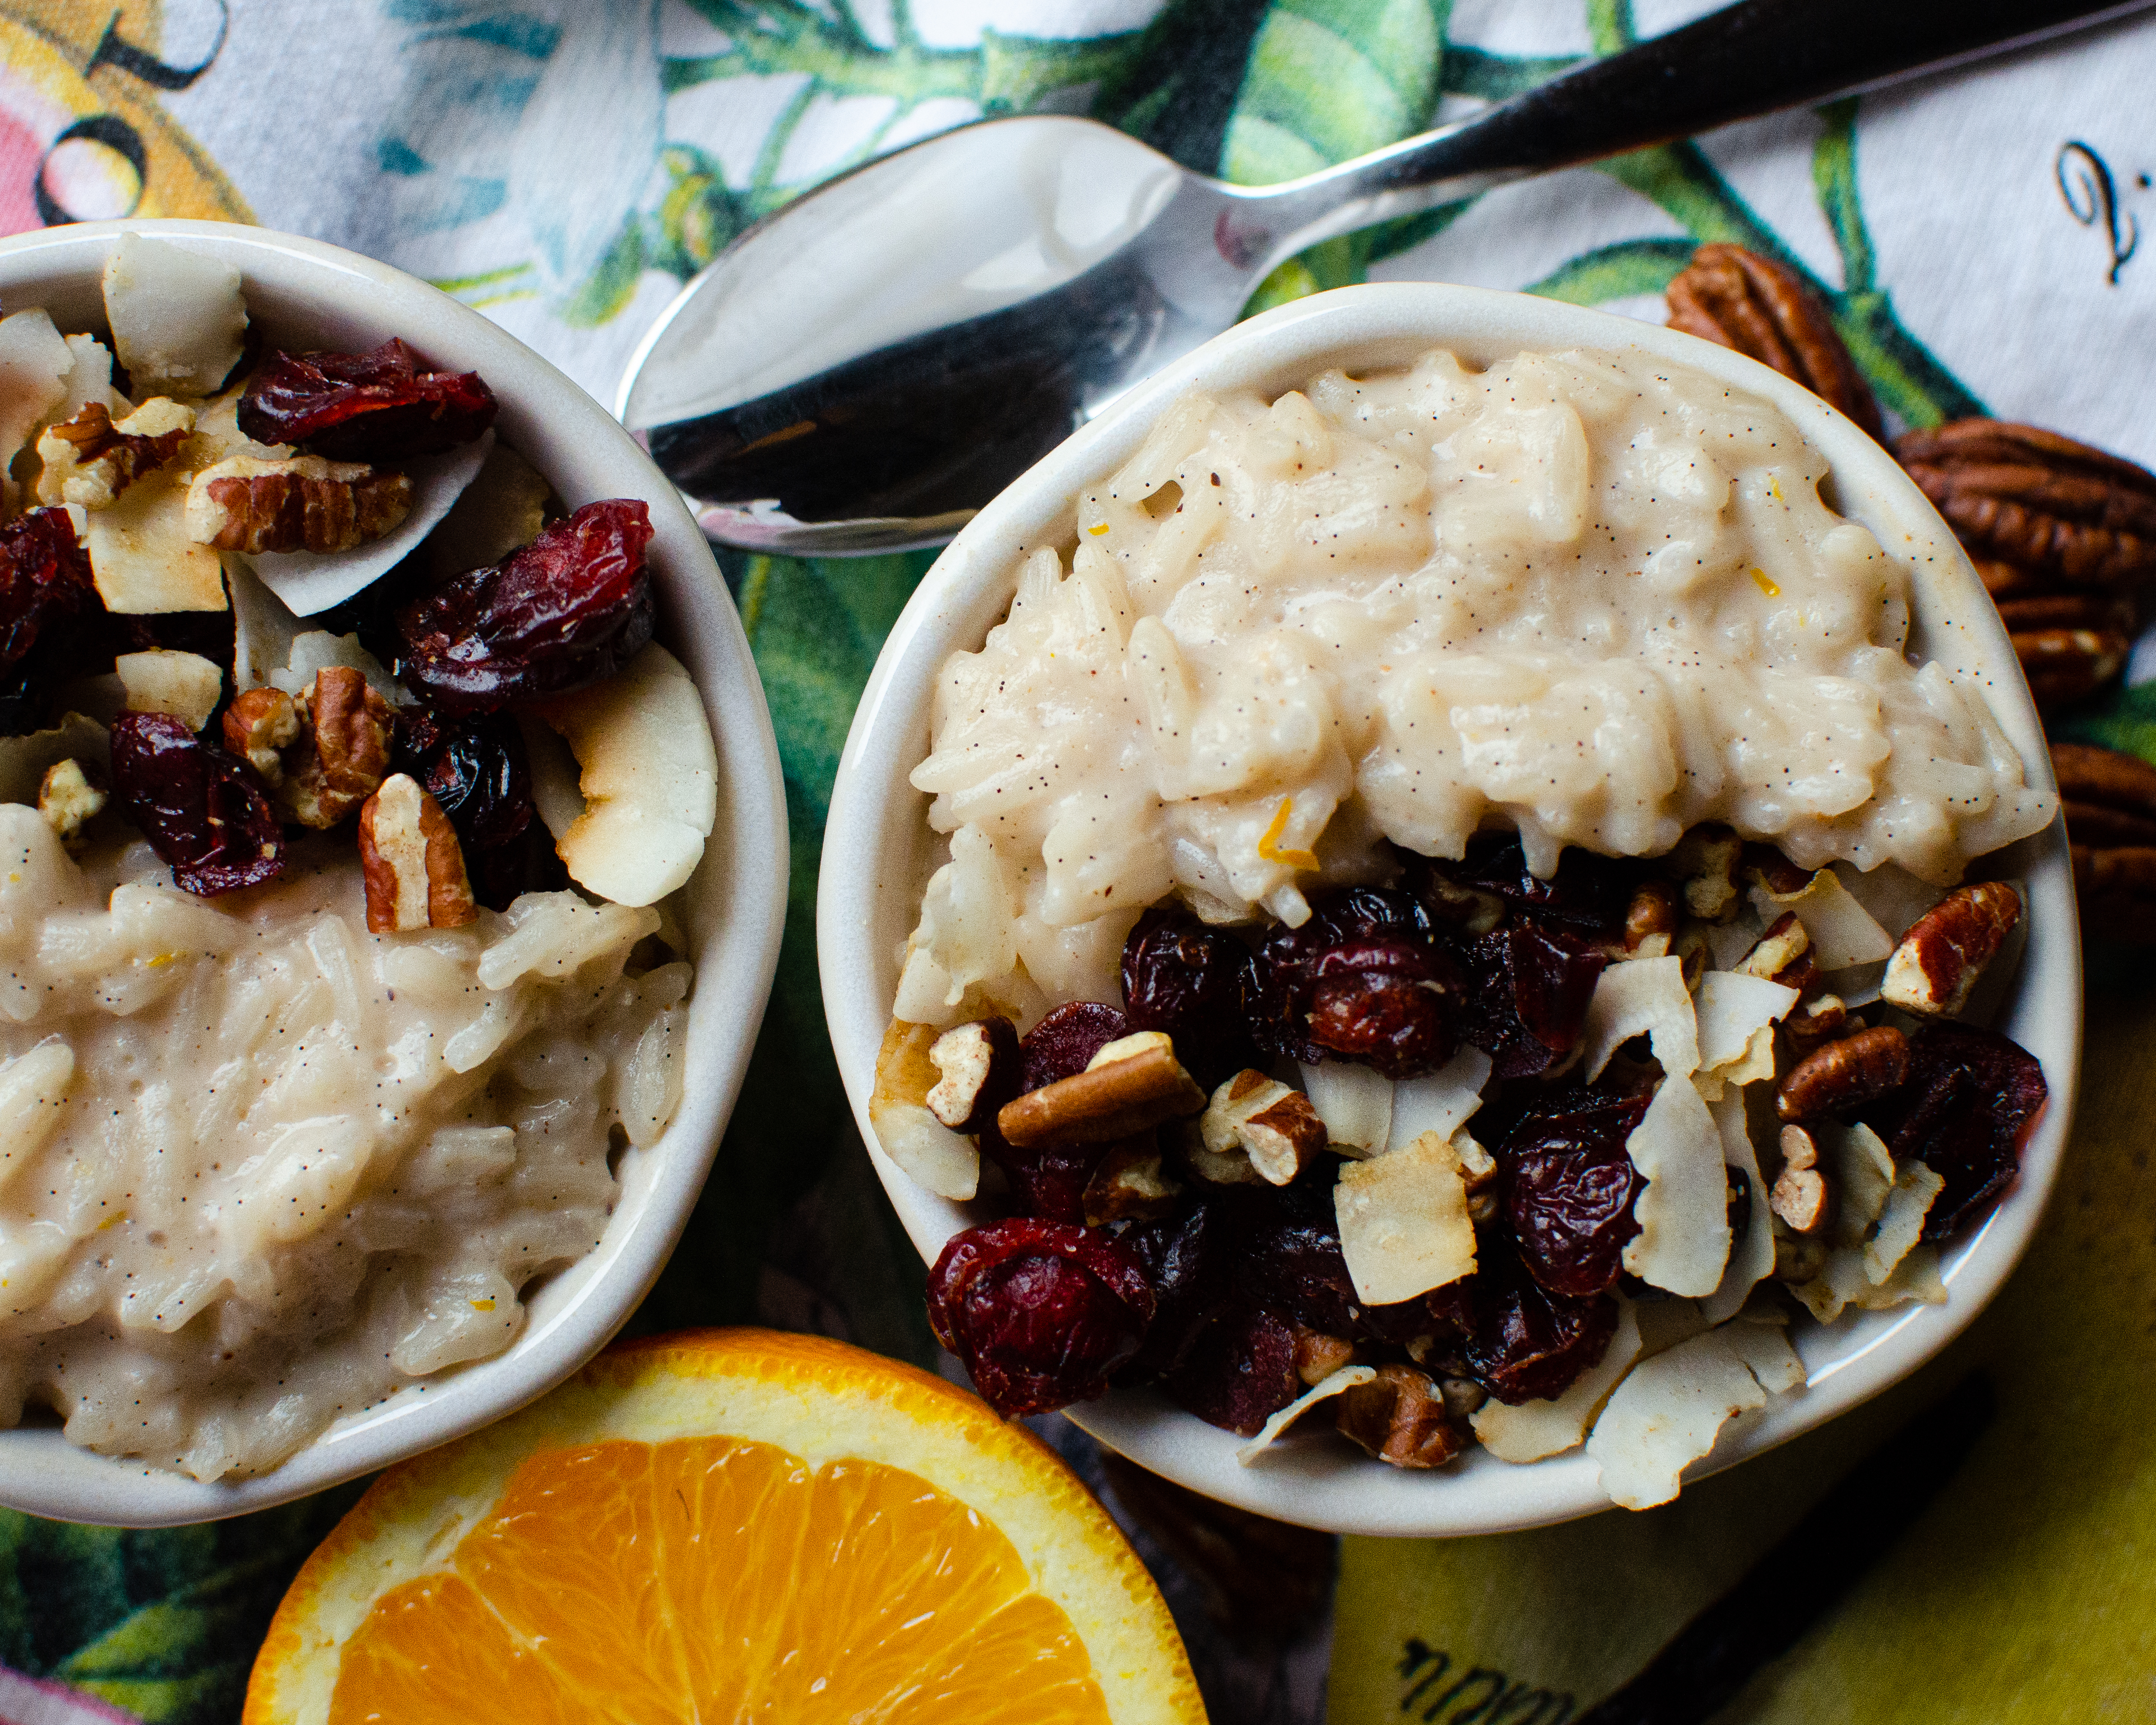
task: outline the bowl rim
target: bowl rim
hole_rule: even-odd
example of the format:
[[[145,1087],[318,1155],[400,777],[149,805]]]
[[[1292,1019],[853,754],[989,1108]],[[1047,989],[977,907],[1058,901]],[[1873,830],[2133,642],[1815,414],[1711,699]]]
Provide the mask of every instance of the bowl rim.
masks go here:
[[[254,316],[270,323],[312,321],[337,340],[402,336],[442,362],[484,373],[502,405],[499,425],[572,506],[603,496],[641,497],[654,527],[649,557],[660,594],[661,634],[692,670],[719,755],[718,819],[690,890],[687,912],[697,968],[685,1045],[683,1101],[665,1132],[649,1147],[624,1153],[620,1189],[598,1245],[529,1296],[525,1327],[504,1353],[436,1374],[335,1423],[280,1465],[250,1479],[214,1483],[75,1447],[49,1425],[0,1432],[0,1504],[60,1520],[148,1527],[208,1521],[275,1506],[377,1470],[507,1415],[571,1375],[622,1327],[662,1271],[701,1194],[745,1073],[777,964],[785,906],[788,841],[783,778],[772,724],[744,630],[711,549],[676,491],[608,411],[555,366],[481,314],[408,272],[319,240],[241,224],[195,220],[128,219],[72,225],[0,239],[0,290],[10,311],[82,295],[116,238],[129,232],[221,259],[241,270]]]
[[[891,1018],[896,955],[876,950],[884,891],[917,891],[927,800],[904,778],[924,752],[935,668],[954,646],[973,647],[1009,596],[1020,547],[1062,537],[1051,526],[1078,491],[1125,460],[1167,404],[1191,388],[1291,388],[1331,364],[1373,370],[1445,346],[1481,364],[1527,349],[1635,350],[1764,398],[1793,420],[1830,463],[1838,511],[1867,524],[1912,577],[1912,648],[1981,687],[2035,789],[2056,790],[2043,733],[2004,626],[1954,535],[1887,451],[1810,391],[1740,353],[1672,330],[1532,295],[1430,282],[1358,285],[1311,296],[1240,324],[1134,388],[1020,477],[971,521],[928,570],[885,642],[846,739],[829,806],[819,879],[819,950],[825,1006],[844,1083],[876,1173],[925,1260],[978,1215],[918,1186],[885,1156],[867,1116],[876,1052]],[[1969,1325],[2002,1286],[2027,1247],[2056,1180],[2076,1101],[2082,1014],[2079,933],[2064,830],[2058,819],[2010,853],[2027,887],[2030,937],[2009,1006],[1997,1022],[2041,1061],[2051,1098],[2025,1151],[2019,1181],[1943,1266],[1946,1303],[1905,1306],[1808,1332],[1838,1344],[1805,1348],[1808,1384],[1730,1423],[1710,1455],[1686,1471],[1692,1482],[1813,1429],[1912,1373]],[[1464,1465],[1421,1475],[1388,1468],[1329,1442],[1285,1441],[1248,1469],[1233,1460],[1237,1440],[1148,1392],[1121,1390],[1064,1411],[1080,1426],[1141,1465],[1214,1498],[1273,1517],[1341,1533],[1445,1538],[1550,1524],[1611,1507],[1584,1449],[1518,1466],[1472,1450]]]

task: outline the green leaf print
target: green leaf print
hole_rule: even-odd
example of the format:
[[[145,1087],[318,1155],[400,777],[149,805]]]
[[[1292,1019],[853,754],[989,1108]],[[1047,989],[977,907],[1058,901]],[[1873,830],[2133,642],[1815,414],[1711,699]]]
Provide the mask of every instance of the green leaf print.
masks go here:
[[[1665,291],[1671,280],[1686,265],[1696,247],[1690,239],[1656,239],[1617,243],[1578,256],[1526,289],[1526,292],[1579,305],[1595,305],[1615,300]]]

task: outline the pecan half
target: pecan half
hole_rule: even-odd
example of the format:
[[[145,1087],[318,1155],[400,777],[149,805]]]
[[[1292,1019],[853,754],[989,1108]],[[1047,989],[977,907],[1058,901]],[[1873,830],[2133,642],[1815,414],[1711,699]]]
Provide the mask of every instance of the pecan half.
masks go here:
[[[1901,1032],[1890,1027],[1866,1029],[1820,1048],[1804,1059],[1782,1079],[1776,1093],[1777,1114],[1784,1122],[1801,1122],[1825,1114],[1847,1111],[1897,1088],[1907,1080],[1909,1069],[1908,1044]]]
[[[1809,388],[1875,437],[1882,435],[1882,421],[1873,394],[1834,326],[1825,306],[1794,270],[1733,244],[1717,242],[1702,246],[1667,289],[1670,326],[1738,351]]]
[[[245,553],[344,551],[384,536],[401,523],[410,509],[413,487],[408,475],[380,472],[362,464],[331,463],[319,456],[304,455],[271,460],[241,456],[219,463],[199,473],[190,484],[185,506],[187,531],[194,542]]]
[[[195,423],[194,410],[167,398],[157,397],[116,424],[103,403],[90,402],[69,419],[49,427],[38,439],[38,453],[43,465],[37,485],[39,501],[49,505],[71,503],[86,508],[106,507],[136,479],[172,460],[191,434]]]
[[[1881,998],[1890,1004],[1927,1016],[1952,1016],[1964,1010],[1981,973],[2020,919],[2024,909],[2019,894],[2007,883],[1993,881],[1966,886],[1950,893],[1910,927],[1890,957],[1881,987]]]
[[[2112,942],[2156,945],[2156,768],[2138,757],[2086,743],[2055,743],[2051,752],[2062,799],[2081,915],[2085,929]]]
[[[1086,1070],[1026,1093],[1005,1105],[996,1116],[998,1130],[1010,1144],[1020,1149],[1051,1142],[1069,1145],[1110,1142],[1138,1134],[1169,1119],[1198,1113],[1205,1105],[1207,1096],[1176,1059],[1169,1037],[1162,1032],[1142,1032],[1104,1046]]]
[[[438,802],[407,774],[390,776],[361,807],[358,832],[368,930],[376,933],[461,926],[476,919],[477,912],[455,832]]]
[[[2125,666],[2137,625],[2133,602],[2081,591],[2025,592],[1996,601],[2037,706],[2048,712],[2087,697],[2114,679]]]
[[[1466,1446],[1466,1437],[1453,1420],[1431,1377],[1408,1365],[1389,1364],[1379,1367],[1374,1380],[1343,1391],[1337,1399],[1337,1428],[1375,1457],[1402,1468],[1428,1469],[1446,1463]]]
[[[228,708],[222,724],[227,747],[246,760],[272,789],[283,817],[320,831],[336,826],[377,790],[388,772],[392,716],[386,702],[356,668],[328,665],[319,671],[296,700],[282,691],[265,687],[243,691]]]
[[[2008,422],[1974,418],[1906,434],[1895,444],[1896,454],[1976,559],[2000,561],[2021,570],[2078,586],[2121,586],[2156,575],[2156,475],[2140,466],[2049,431]]]

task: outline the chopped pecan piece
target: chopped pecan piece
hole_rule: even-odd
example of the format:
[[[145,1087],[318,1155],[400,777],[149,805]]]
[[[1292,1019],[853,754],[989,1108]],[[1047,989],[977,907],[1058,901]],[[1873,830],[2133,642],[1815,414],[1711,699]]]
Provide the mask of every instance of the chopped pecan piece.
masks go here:
[[[375,933],[461,926],[476,919],[477,912],[455,832],[438,803],[407,774],[388,777],[360,809],[358,835],[368,931]]]
[[[1710,824],[1697,826],[1686,832],[1670,854],[1667,864],[1681,880],[1685,908],[1691,916],[1715,923],[1732,919],[1743,903],[1737,878],[1744,842],[1729,828]]]
[[[1771,895],[1784,897],[1803,891],[1813,878],[1812,872],[1790,861],[1777,847],[1753,840],[1744,845],[1740,866],[1741,877],[1747,885],[1763,886]]]
[[[1962,887],[1949,894],[1909,928],[1890,957],[1881,988],[1881,998],[1892,1005],[1927,1016],[1954,1016],[1964,1009],[1980,974],[2021,918],[2023,907],[2019,894],[2006,883],[1992,881]]]
[[[1810,941],[1808,931],[1793,912],[1784,912],[1735,968],[1738,973],[1773,980],[1780,979],[1809,955]]]
[[[282,752],[300,737],[305,724],[300,710],[289,692],[267,685],[241,691],[228,707],[222,722],[227,749],[248,762],[266,784],[274,789],[282,784],[285,774]]]
[[[2156,944],[2156,767],[2135,756],[2088,744],[2059,742],[2051,751],[2061,790],[2082,918],[2085,929],[2113,943]]]
[[[939,1036],[929,1050],[929,1059],[942,1076],[925,1096],[926,1105],[944,1125],[962,1133],[976,1134],[986,1129],[1001,1106],[1020,1092],[1023,1059],[1017,1028],[1008,1018],[996,1016],[955,1027]]]
[[[1389,1364],[1378,1368],[1375,1380],[1345,1390],[1337,1399],[1337,1428],[1378,1459],[1403,1468],[1427,1469],[1441,1466],[1465,1448],[1466,1440],[1430,1375],[1407,1365]]]
[[[1267,1181],[1276,1185],[1288,1185],[1327,1145],[1326,1126],[1302,1093],[1248,1068],[1221,1085],[1214,1093],[1199,1122],[1205,1150],[1225,1157],[1239,1147],[1247,1153],[1252,1167]]]
[[[1818,1163],[1817,1142],[1806,1127],[1793,1123],[1783,1126],[1779,1135],[1779,1142],[1784,1169],[1806,1170],[1815,1168]]]
[[[83,827],[105,807],[108,792],[81,762],[70,757],[55,763],[42,777],[37,805],[39,814],[67,848],[73,850],[80,843]]]
[[[2118,588],[2156,575],[2156,475],[2131,462],[2034,426],[1974,418],[1904,434],[1894,445],[1897,456],[1946,519],[1974,559],[2005,562],[2017,569],[2075,585]]]
[[[244,553],[344,551],[386,535],[401,523],[411,507],[412,481],[403,474],[379,472],[364,465],[331,462],[316,455],[300,455],[270,460],[241,455],[218,464],[197,475],[189,487],[184,511],[188,536],[195,542]]]
[[[37,485],[39,501],[50,505],[66,503],[92,509],[107,506],[138,477],[171,461],[194,429],[194,410],[162,397],[150,400],[116,425],[104,403],[90,402],[69,419],[49,427],[38,439],[38,454],[43,465]]]
[[[1607,948],[1612,957],[1657,957],[1668,954],[1677,928],[1677,906],[1676,891],[1666,882],[1652,879],[1639,885],[1628,904],[1621,941]]]
[[[1702,246],[1667,289],[1670,326],[1738,351],[1812,390],[1876,438],[1882,434],[1882,420],[1871,392],[1835,329],[1825,306],[1794,270],[1733,244],[1718,242]]]
[[[326,666],[319,670],[296,700],[282,691],[265,687],[243,691],[228,708],[222,724],[226,747],[247,760],[272,791],[284,818],[320,831],[334,827],[373,794],[388,773],[393,721],[387,702],[352,666]]]
[[[1800,1056],[1825,1041],[1835,1040],[1847,1033],[1851,1022],[1846,1004],[1838,995],[1821,993],[1804,1000],[1781,1022],[1791,1045]]]
[[[1207,1097],[1176,1060],[1170,1039],[1162,1032],[1142,1032],[1106,1045],[1084,1071],[1022,1095],[1004,1106],[997,1116],[998,1128],[1010,1144],[1021,1149],[1052,1142],[1068,1145],[1109,1142],[1136,1135],[1168,1120],[1199,1112]]]
[[[1846,1112],[1898,1088],[1907,1078],[1909,1065],[1908,1045],[1901,1032],[1890,1027],[1867,1029],[1821,1047],[1804,1059],[1782,1079],[1776,1094],[1777,1113],[1784,1122],[1801,1122],[1825,1114]]]
[[[1169,1214],[1184,1188],[1164,1170],[1157,1137],[1153,1132],[1145,1132],[1111,1146],[1086,1185],[1081,1199],[1086,1226],[1096,1227],[1116,1221],[1152,1219]]]
[[[1829,1191],[1824,1174],[1816,1168],[1798,1168],[1786,1165],[1772,1188],[1769,1202],[1773,1214],[1800,1235],[1817,1235],[1825,1226],[1829,1214]]]
[[[1297,1322],[1294,1327],[1294,1355],[1296,1374],[1305,1386],[1312,1386],[1353,1362],[1356,1348],[1353,1340],[1327,1333]]]

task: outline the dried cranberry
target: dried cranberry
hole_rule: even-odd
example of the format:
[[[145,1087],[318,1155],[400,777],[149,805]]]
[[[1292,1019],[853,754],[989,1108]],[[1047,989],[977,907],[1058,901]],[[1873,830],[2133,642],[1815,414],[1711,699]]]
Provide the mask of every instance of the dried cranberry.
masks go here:
[[[1224,1309],[1233,1296],[1227,1224],[1221,1209],[1199,1205],[1182,1216],[1135,1224],[1119,1236],[1119,1242],[1132,1252],[1143,1269],[1154,1296],[1155,1312],[1143,1345],[1125,1369],[1121,1382],[1147,1384],[1178,1368],[1200,1331]]]
[[[1102,1394],[1111,1374],[1137,1354],[1152,1317],[1155,1302],[1144,1272],[1134,1255],[1116,1240],[1094,1230],[1026,1219],[1014,1219],[964,1231],[947,1243],[930,1274],[927,1315],[938,1341],[964,1363],[982,1396],[1006,1417],[1037,1414]]]
[[[1362,1062],[1394,1079],[1414,1076],[1440,1067],[1454,1051],[1460,983],[1455,967],[1430,942],[1430,922],[1409,895],[1376,889],[1354,889],[1321,902],[1304,926],[1272,934],[1253,957],[1249,995],[1251,1031],[1261,1049],[1305,1062],[1343,1058]]]
[[[1613,1096],[1575,1091],[1522,1121],[1496,1148],[1503,1209],[1525,1267],[1544,1288],[1561,1295],[1584,1296],[1604,1292],[1617,1281],[1624,1245],[1639,1231],[1632,1206],[1645,1184],[1626,1153],[1626,1142],[1650,1106],[1646,1096]]]
[[[991,1121],[977,1137],[980,1151],[1004,1172],[1010,1189],[1010,1207],[1019,1215],[1075,1225],[1085,1220],[1084,1191],[1111,1146],[1105,1143],[1065,1145],[1050,1143],[1021,1148],[1009,1144]]]
[[[546,529],[498,566],[465,572],[407,604],[396,618],[401,644],[398,675],[424,701],[448,711],[482,711],[571,692],[613,675],[650,639],[655,617],[644,552],[652,536],[645,503],[631,499],[593,502]]]
[[[1245,1226],[1235,1266],[1239,1287],[1248,1304],[1266,1307],[1325,1334],[1353,1337],[1362,1334],[1363,1312],[1347,1268],[1334,1220],[1328,1215],[1276,1216]]]
[[[1573,937],[1521,922],[1494,932],[1466,946],[1460,956],[1467,977],[1460,1034],[1492,1055],[1496,1076],[1505,1079],[1540,1074],[1571,1049],[1578,1034],[1605,957]]]
[[[2021,1153],[2048,1097],[2047,1086],[2037,1060],[2010,1040],[1990,1030],[1947,1022],[1928,1027],[1908,1039],[1909,1076],[1902,1087],[1862,1111],[1863,1119],[1884,1140],[1897,1163],[1913,1157],[1928,1165],[1944,1182],[1926,1218],[1922,1238],[1930,1242],[1947,1238],[1983,1214],[2016,1177]]]
[[[1188,913],[1152,910],[1141,918],[1123,948],[1122,978],[1132,1028],[1159,1030],[1171,1035],[1182,1063],[1209,1089],[1259,1059],[1243,1019],[1251,958],[1245,947],[1228,933],[1207,927]]]
[[[1283,1316],[1260,1308],[1245,1307],[1228,1310],[1201,1332],[1180,1367],[1166,1378],[1163,1388],[1177,1404],[1209,1423],[1245,1436],[1255,1435],[1270,1414],[1293,1400],[1301,1388],[1295,1367],[1294,1327]]]
[[[498,404],[476,372],[459,374],[433,370],[426,359],[402,340],[393,339],[367,353],[270,352],[250,378],[237,410],[239,429],[259,443],[298,444],[331,459],[394,464],[470,443],[493,424]]]
[[[46,717],[47,697],[59,681],[85,669],[82,648],[104,608],[93,584],[90,565],[67,510],[35,509],[0,526],[0,734],[23,734],[38,728]]]
[[[1132,1025],[1122,1010],[1105,1003],[1081,1001],[1056,1007],[1040,1019],[1022,1040],[1023,1089],[1029,1091],[1082,1072],[1101,1048],[1130,1034]]]
[[[1517,908],[1536,923],[1597,940],[1612,938],[1622,931],[1635,870],[1628,863],[1569,847],[1561,852],[1556,872],[1547,881],[1535,877],[1527,869],[1518,838],[1487,834],[1470,841],[1466,859],[1460,863],[1431,862],[1430,869],[1458,885],[1490,893]]]
[[[475,895],[482,905],[501,911],[524,892],[555,889],[567,880],[547,829],[536,815],[523,734],[514,720],[505,715],[447,716],[414,707],[399,715],[395,742],[395,769],[412,776],[441,806],[457,833]]]
[[[189,731],[182,721],[172,716],[129,711],[120,714],[110,728],[112,783],[121,807],[173,871],[178,886],[206,897],[263,883],[280,875],[287,862],[278,819],[267,798],[241,761]]]
[[[1502,1235],[1486,1233],[1478,1243],[1480,1267],[1475,1276],[1435,1291],[1429,1298],[1433,1312],[1462,1332],[1461,1357],[1469,1373],[1499,1400],[1511,1404],[1555,1398],[1603,1357],[1617,1322],[1617,1302],[1607,1294],[1582,1298],[1550,1292],[1536,1281]]]

